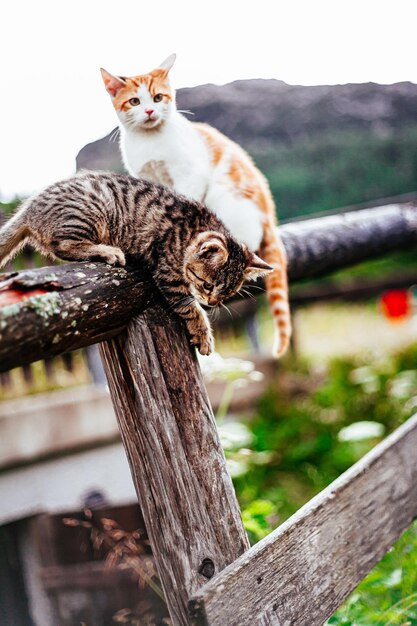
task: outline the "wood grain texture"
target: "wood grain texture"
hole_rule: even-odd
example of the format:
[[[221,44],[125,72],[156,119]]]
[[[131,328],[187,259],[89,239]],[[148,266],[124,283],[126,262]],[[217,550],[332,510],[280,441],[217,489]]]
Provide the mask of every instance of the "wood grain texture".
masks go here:
[[[0,275],[0,372],[97,342],[113,336],[125,326],[133,315],[154,301],[155,289],[146,279],[146,274],[135,268],[111,268],[105,264],[71,263],[65,265]],[[333,216],[300,221],[279,227],[287,254],[289,278],[293,281],[315,276],[321,276],[338,269],[397,250],[417,245],[417,208],[409,205],[392,205]],[[19,303],[4,306],[8,296],[20,294]]]
[[[356,586],[382,557],[417,515],[417,415],[396,431],[266,538],[257,544],[197,592],[189,603],[193,626],[321,626],[337,609]]]
[[[281,226],[279,230],[288,256],[288,269],[290,281],[322,275],[362,261],[384,255],[395,250],[400,250],[417,245],[417,207],[412,205],[390,205],[381,207],[350,212],[330,216],[298,221]]]
[[[193,349],[189,344],[181,321],[170,318],[161,307],[150,308],[132,320],[124,333],[102,345],[102,353],[112,398],[146,526],[174,626],[188,625],[187,605],[189,597],[213,575],[232,562],[249,547],[240,512],[219,440],[213,415]]]
[[[101,263],[70,263],[63,265],[0,275],[0,372],[38,360],[95,343],[116,334],[125,327],[134,312],[140,311],[154,299],[155,289],[138,269],[113,268]]]

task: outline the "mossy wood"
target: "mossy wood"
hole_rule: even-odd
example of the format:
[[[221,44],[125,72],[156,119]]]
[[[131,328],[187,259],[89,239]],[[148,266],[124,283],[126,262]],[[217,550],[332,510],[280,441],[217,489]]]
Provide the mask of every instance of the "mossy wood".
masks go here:
[[[155,292],[140,270],[134,269],[112,268],[103,264],[87,263],[69,263],[64,265],[8,273],[0,277],[0,373],[19,366],[95,343],[118,334],[126,325],[134,313],[146,308],[154,298]]]
[[[124,270],[86,262],[5,275],[0,284],[0,371],[99,341],[105,341],[102,348],[112,398],[172,620],[173,626],[188,626],[192,624],[250,625],[314,626],[342,601],[348,590],[388,548],[415,513],[416,466],[406,460],[416,448],[416,430],[406,426],[366,467],[361,466],[336,484],[335,495],[327,489],[318,504],[316,500],[264,542],[242,556],[248,545],[238,506],[199,369],[180,320],[167,315],[154,288],[139,270]],[[417,210],[413,207],[396,206],[287,225],[280,230],[288,256],[290,280],[317,276],[359,261],[417,243]],[[335,563],[347,582],[333,589],[331,571]],[[273,556],[260,565],[257,551]],[[362,566],[351,567],[363,550]],[[405,478],[396,476],[399,458]],[[372,542],[372,522],[379,544]],[[281,544],[287,536],[289,542],[284,550]],[[315,567],[318,576],[308,579]],[[307,605],[308,597],[318,605]],[[357,487],[352,493],[350,482]]]
[[[63,265],[0,275],[0,372],[35,361],[98,342],[115,335],[125,326],[133,314],[145,309],[156,299],[155,289],[140,269],[111,268],[103,264],[73,263]],[[317,276],[396,250],[402,250],[417,243],[417,208],[411,205],[393,205],[328,217],[296,222],[281,227],[280,231],[288,256],[289,277],[291,281]]]

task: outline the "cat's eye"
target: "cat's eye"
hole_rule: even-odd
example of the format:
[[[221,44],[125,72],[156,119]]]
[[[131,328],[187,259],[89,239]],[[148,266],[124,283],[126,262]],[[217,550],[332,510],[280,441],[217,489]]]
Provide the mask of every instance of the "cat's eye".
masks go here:
[[[204,289],[209,292],[211,292],[213,289],[213,285],[209,283],[205,282],[203,284]]]
[[[161,94],[156,94],[153,99],[155,103],[161,102],[163,98],[163,95]]]
[[[140,103],[140,99],[136,97],[132,97],[134,98],[129,99],[129,103],[133,106],[138,106]]]

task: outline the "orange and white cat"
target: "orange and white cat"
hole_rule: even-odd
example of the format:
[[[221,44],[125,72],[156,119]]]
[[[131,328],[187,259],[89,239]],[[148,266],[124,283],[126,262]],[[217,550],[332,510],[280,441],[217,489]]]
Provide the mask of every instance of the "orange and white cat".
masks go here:
[[[291,334],[285,251],[277,231],[275,205],[267,181],[246,152],[237,144],[207,124],[191,122],[176,109],[174,92],[170,85],[168,74],[175,60],[175,55],[171,55],[157,68],[146,74],[130,77],[115,76],[103,69],[101,71],[105,86],[110,95],[120,122],[121,148],[124,163],[130,174],[167,185],[183,195],[203,202],[216,213],[233,235],[263,257],[276,270],[266,277],[266,289],[276,328],[273,353],[277,356],[284,354],[287,349]]]

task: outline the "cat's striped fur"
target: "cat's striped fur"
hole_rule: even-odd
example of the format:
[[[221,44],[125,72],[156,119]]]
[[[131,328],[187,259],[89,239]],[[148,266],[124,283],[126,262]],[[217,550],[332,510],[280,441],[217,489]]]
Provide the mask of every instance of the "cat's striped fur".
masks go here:
[[[122,174],[86,172],[78,176],[56,183],[22,205],[15,215],[0,231],[0,266],[4,265],[24,244],[29,243],[46,256],[67,260],[96,260],[125,266],[126,258],[144,264],[171,308],[184,319],[193,344],[197,346],[202,354],[209,354],[214,346],[208,318],[199,303],[214,306],[239,291],[244,281],[266,273],[272,269],[244,245],[237,242],[218,218],[202,204],[178,195],[163,186]]]

